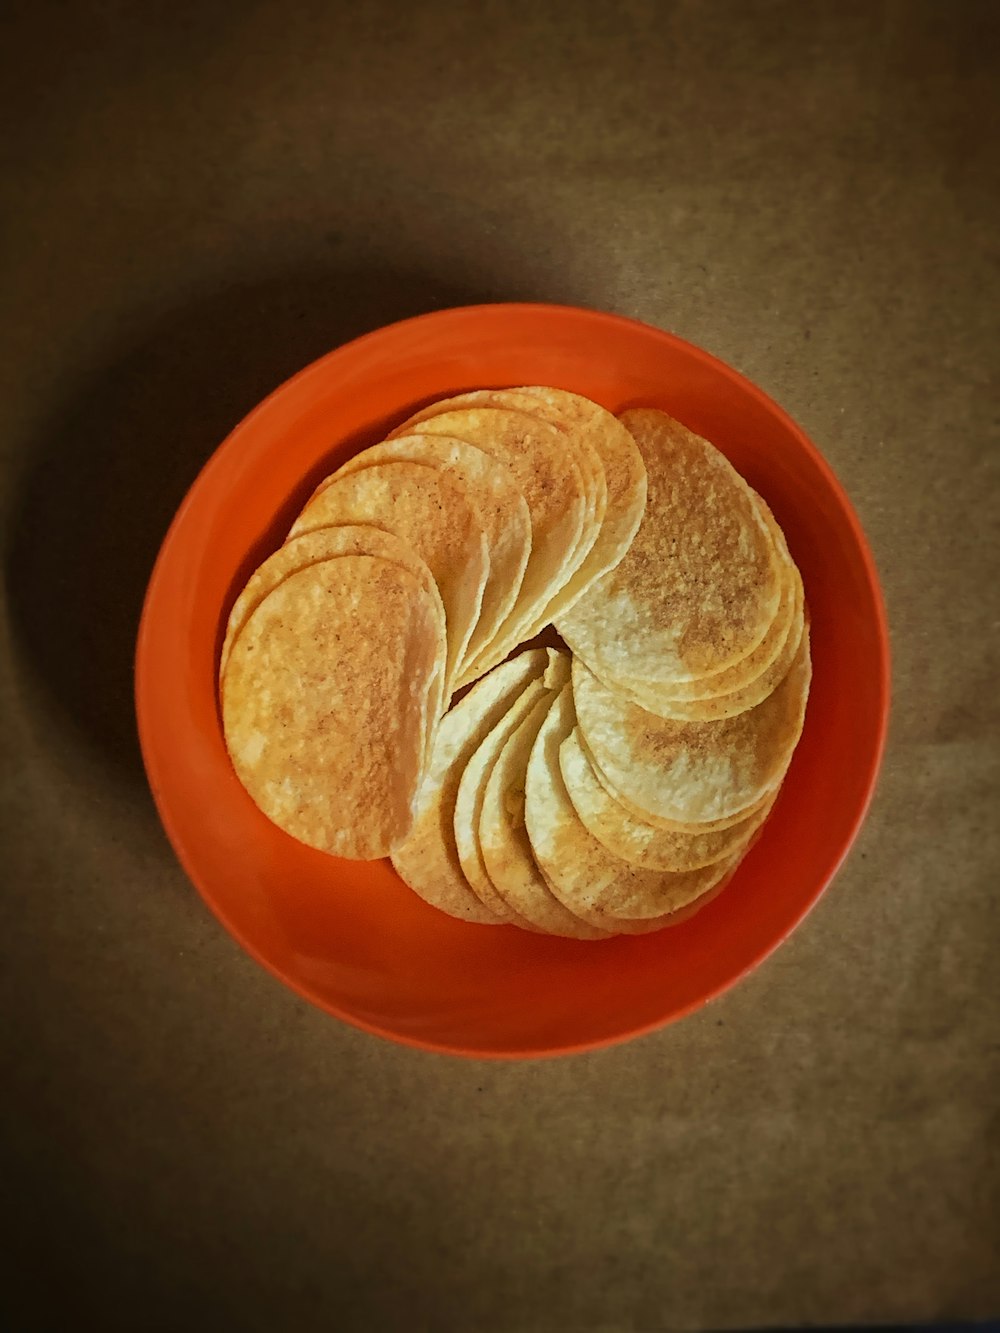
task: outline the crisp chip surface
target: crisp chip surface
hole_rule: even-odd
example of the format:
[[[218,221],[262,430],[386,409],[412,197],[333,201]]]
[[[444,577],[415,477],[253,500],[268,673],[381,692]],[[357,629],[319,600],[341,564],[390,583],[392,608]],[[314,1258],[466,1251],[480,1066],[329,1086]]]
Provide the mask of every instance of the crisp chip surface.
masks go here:
[[[659,828],[637,817],[607,791],[595,773],[578,732],[575,728],[560,745],[558,758],[560,773],[575,811],[588,833],[615,857],[639,868],[677,872],[698,869],[726,859],[745,848],[766,818],[773,802],[770,798],[759,810],[725,829],[712,832],[697,831],[683,832]]]
[[[579,657],[573,663],[573,691],[580,729],[589,754],[614,791],[643,812],[683,823],[730,818],[749,809],[775,789],[782,778],[802,728],[811,671],[808,635],[806,630],[791,668],[775,691],[753,709],[719,721],[692,723],[659,718],[603,686]]]
[[[412,825],[428,721],[444,651],[435,603],[414,574],[388,559],[347,555],[305,568],[285,579],[256,607],[234,641],[221,689],[225,740],[239,778],[263,813],[298,841],[337,855],[369,860],[385,855],[405,837]]]
[[[444,604],[447,626],[446,689],[450,690],[478,618],[489,569],[489,555],[484,528],[464,486],[439,469],[398,459],[334,477],[311,498],[292,526],[290,537],[338,524],[365,524],[391,532],[405,539],[431,570]]]
[[[782,571],[781,592],[776,616],[761,642],[751,654],[735,665],[692,682],[675,682],[662,686],[634,678],[606,678],[605,683],[628,696],[634,702],[659,716],[691,721],[707,721],[734,715],[758,704],[780,683],[791,664],[800,641],[804,623],[804,594],[800,573],[789,555],[784,536],[765,503],[754,492],[754,497],[778,549]]]
[[[486,535],[490,564],[478,620],[465,651],[466,663],[491,642],[515,606],[531,550],[531,519],[526,501],[511,476],[509,467],[474,445],[445,435],[398,435],[362,451],[344,465],[336,475],[357,471],[375,464],[400,459],[436,467],[460,481],[475,504]],[[329,476],[319,489],[334,479]]]
[[[499,408],[534,417],[557,429],[579,470],[584,489],[585,511],[576,557],[577,561],[588,558],[603,523],[607,506],[607,488],[602,462],[587,433],[571,426],[565,414],[555,411],[530,388],[473,390],[430,405],[408,419],[406,426],[419,431],[422,423],[443,413],[482,408]]]
[[[477,446],[507,465],[526,502],[531,516],[532,547],[515,606],[493,642],[484,649],[462,674],[463,683],[485,672],[546,623],[545,611],[552,597],[572,575],[583,557],[579,551],[586,510],[586,495],[580,471],[558,430],[530,414],[505,409],[485,407],[435,412],[415,424],[408,421],[394,435],[418,433],[455,437]]]
[[[537,736],[546,718],[561,696],[548,695],[539,702],[508,738],[494,766],[487,784],[480,821],[480,838],[484,859],[492,882],[501,896],[519,916],[544,932],[576,939],[600,939],[606,932],[573,913],[553,892],[536,862],[525,821],[527,771]]]
[[[729,816],[711,820],[686,820],[682,821],[662,817],[638,806],[624,793],[618,790],[603,772],[591,751],[587,747],[581,731],[580,736],[595,775],[610,796],[619,802],[637,819],[665,832],[682,833],[687,835],[720,832],[742,822],[757,812],[770,800],[771,794],[766,795],[748,809],[739,811]]]
[[[456,849],[463,873],[470,887],[486,908],[502,920],[516,920],[515,915],[494,887],[484,860],[480,840],[479,823],[488,779],[508,738],[547,692],[541,679],[534,679],[527,684],[505,713],[482,740],[467,762],[461,776],[454,806],[454,828]]]
[[[610,412],[591,400],[569,391],[543,386],[524,386],[516,391],[516,402],[539,413],[589,446],[597,458],[603,475],[605,495],[604,510],[596,540],[582,564],[562,590],[549,610],[553,619],[567,610],[595,580],[617,566],[629,549],[644,514],[647,494],[646,467],[631,432]]]
[[[429,568],[406,541],[395,534],[363,525],[343,525],[313,530],[290,539],[259,566],[251,576],[236,600],[229,615],[220,661],[220,677],[224,673],[232,643],[252,612],[268,593],[290,575],[307,566],[344,555],[370,555],[392,560],[415,574],[435,599],[440,603],[437,587]],[[441,603],[442,621],[445,609]]]
[[[534,857],[551,891],[571,914],[597,928],[613,933],[644,934],[671,924],[671,917],[721,882],[730,872],[736,859],[681,874],[639,869],[612,855],[588,832],[576,814],[561,775],[558,753],[574,726],[572,691],[566,688],[549,711],[537,735],[528,766],[526,781],[525,819]]]
[[[556,624],[569,646],[600,674],[612,679],[636,678],[666,686],[673,681],[693,681],[741,662],[760,644],[778,612],[782,572],[779,552],[749,487],[718,450],[664,414],[648,408],[624,413],[622,419],[636,440],[647,470],[648,492],[644,516],[627,554],[612,571],[598,580]]]
[[[440,721],[428,770],[419,789],[414,825],[406,839],[392,854],[393,865],[406,883],[426,901],[458,919],[496,925],[502,919],[484,905],[471,888],[463,870],[456,843],[454,823],[456,799],[461,778],[470,757],[532,680],[541,680],[548,658],[544,650],[535,648],[503,664],[481,679]]]
[[[617,688],[634,703],[659,717],[690,722],[707,722],[733,717],[760,704],[778,687],[793,664],[805,632],[804,610],[801,597],[796,595],[792,618],[777,655],[767,667],[746,684],[730,693],[685,699],[667,697],[654,689],[631,682],[627,686],[619,683]]]

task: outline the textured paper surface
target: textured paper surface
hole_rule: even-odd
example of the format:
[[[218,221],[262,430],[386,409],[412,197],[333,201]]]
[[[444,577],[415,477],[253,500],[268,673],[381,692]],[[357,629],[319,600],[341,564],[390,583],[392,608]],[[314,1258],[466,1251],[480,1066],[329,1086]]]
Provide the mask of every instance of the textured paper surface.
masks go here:
[[[2,489],[6,607],[0,653],[2,1170],[13,1243],[4,1246],[0,1321],[6,1329],[432,1330],[448,1333],[603,1333],[986,1316],[1000,1308],[997,1130],[998,783],[997,278],[988,255],[996,223],[997,7],[990,3],[684,3],[253,5],[15,5],[3,42]],[[440,305],[510,297],[584,303],[639,317],[695,341],[747,373],[806,427],[845,483],[875,546],[893,628],[895,705],[885,772],[867,825],[834,887],[793,938],[734,992],[676,1027],[608,1053],[523,1067],[468,1063],[401,1050],[326,1020],[258,968],[207,914],[159,834],[137,761],[129,694],[133,629],[150,562],[184,487],[229,426],[284,377],[337,342],[390,320]]]

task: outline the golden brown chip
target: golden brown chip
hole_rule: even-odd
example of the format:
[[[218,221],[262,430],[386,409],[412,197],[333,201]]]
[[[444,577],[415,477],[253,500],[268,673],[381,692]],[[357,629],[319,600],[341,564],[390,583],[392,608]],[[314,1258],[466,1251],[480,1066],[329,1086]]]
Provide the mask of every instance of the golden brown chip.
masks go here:
[[[392,560],[413,572],[440,606],[441,621],[444,626],[444,609],[432,575],[427,565],[413,550],[409,543],[392,533],[361,525],[345,525],[312,531],[290,539],[258,567],[233,605],[228,621],[220,662],[220,679],[224,672],[232,643],[252,612],[268,593],[290,575],[307,566],[344,555],[370,555]]]
[[[596,579],[616,567],[627,552],[637,531],[645,510],[647,491],[646,471],[642,456],[630,432],[613,414],[589,399],[569,391],[543,386],[526,386],[517,390],[516,403],[528,406],[590,447],[598,459],[604,478],[606,502],[596,541],[584,561],[549,609],[553,618],[567,610]]]
[[[574,727],[572,693],[567,688],[551,708],[536,738],[527,771],[525,818],[534,857],[550,889],[568,911],[596,928],[613,933],[643,934],[672,924],[672,916],[720,883],[736,866],[738,855],[716,865],[680,874],[637,868],[612,855],[587,831],[574,809],[560,771],[559,752]]]
[[[636,440],[647,470],[648,494],[644,517],[628,552],[614,570],[597,581],[555,624],[573,651],[607,679],[641,679],[665,687],[672,683],[696,680],[741,662],[760,644],[777,615],[783,570],[778,550],[752,492],[719,451],[661,412],[644,409],[623,414],[622,420]]]
[[[530,650],[503,664],[480,680],[442,719],[438,727],[433,754],[418,795],[415,823],[406,840],[392,853],[393,864],[404,881],[426,901],[455,918],[485,924],[497,924],[502,919],[484,905],[466,880],[456,842],[454,824],[456,798],[462,774],[473,753],[533,680],[541,681],[548,659],[544,649]]]
[[[621,690],[632,702],[662,718],[691,722],[707,722],[733,717],[762,703],[778,686],[792,666],[805,630],[805,625],[801,597],[797,597],[793,619],[777,657],[751,681],[729,694],[682,700],[667,698],[658,692],[638,687],[632,682]]]
[[[748,809],[777,789],[801,732],[811,672],[807,630],[790,671],[774,692],[754,708],[730,718],[712,722],[690,723],[658,718],[602,685],[579,658],[574,658],[573,675],[574,698],[580,729],[589,754],[614,791],[639,809],[665,819],[691,823],[728,818]]]
[[[256,607],[233,643],[221,690],[225,740],[237,774],[256,803],[273,822],[299,841],[333,854],[366,860],[384,856],[411,830],[429,717],[445,652],[436,605],[415,575],[394,562],[375,557],[346,555],[291,574]]]
[[[602,463],[586,431],[570,428],[565,416],[554,412],[545,400],[538,397],[535,389],[488,389],[474,390],[431,404],[409,418],[403,429],[419,430],[422,423],[443,413],[479,408],[499,408],[527,414],[557,428],[580,471],[586,505],[577,554],[577,560],[587,559],[604,520],[607,504],[607,487]]]
[[[532,548],[515,607],[497,636],[463,672],[459,684],[475,678],[506,657],[512,649],[547,623],[544,612],[552,597],[574,573],[582,556],[577,557],[586,508],[584,489],[579,467],[566,449],[561,433],[538,418],[522,413],[493,407],[438,412],[413,426],[409,422],[394,433],[444,435],[472,443],[506,465],[529,506],[532,526]]]
[[[691,721],[707,721],[734,715],[758,704],[775,688],[789,668],[800,641],[804,619],[804,597],[801,577],[789,554],[784,536],[764,501],[754,492],[754,498],[770,530],[779,553],[783,574],[778,612],[760,645],[742,661],[733,666],[691,682],[676,682],[661,686],[637,679],[606,678],[604,683],[628,696],[635,703],[659,716]]]
[[[489,555],[483,525],[463,486],[438,468],[400,460],[386,462],[354,472],[335,476],[310,500],[291,528],[290,537],[338,524],[364,524],[400,535],[427,564],[438,586],[445,609],[447,628],[446,692],[450,690],[478,617],[489,568]]]
[[[465,651],[466,663],[492,641],[515,605],[531,550],[531,518],[525,499],[512,478],[509,468],[476,446],[447,436],[421,435],[401,435],[361,451],[340,469],[340,475],[394,459],[420,463],[441,469],[461,483],[474,502],[486,535],[490,564],[478,620]],[[329,476],[319,489],[334,479]]]
[[[713,832],[682,832],[661,829],[636,817],[607,791],[594,772],[578,731],[574,728],[559,748],[560,773],[575,811],[587,831],[613,856],[639,868],[679,872],[698,869],[728,859],[746,846],[767,817],[774,799],[770,798],[753,814],[725,829]]]

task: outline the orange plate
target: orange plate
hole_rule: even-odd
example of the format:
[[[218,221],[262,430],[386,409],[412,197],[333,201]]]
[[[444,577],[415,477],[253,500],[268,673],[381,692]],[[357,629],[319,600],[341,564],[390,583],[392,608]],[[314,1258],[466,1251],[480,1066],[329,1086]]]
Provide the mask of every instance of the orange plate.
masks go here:
[[[139,729],[149,780],[166,831],[189,876],[222,922],[253,956],[304,997],[357,1027],[424,1049],[481,1057],[529,1057],[583,1050],[635,1036],[684,1015],[730,986],[783,940],[815,902],[843,860],[866,811],[883,748],[889,697],[887,628],[874,565],[856,516],[826,462],[788,416],[747,380],[708,354],[664,332],[609,314],[555,306],[512,304],[446,310],[395,324],[331,352],[279,388],[232,432],[199,475],[167,534],[148,588],[137,646],[136,693]],[[402,884],[388,862],[358,863],[333,859],[293,841],[258,812],[229,765],[214,690],[216,663],[228,610],[249,572],[277,546],[316,482],[361,447],[376,441],[421,404],[468,388],[541,383],[577,391],[617,412],[630,405],[660,406],[718,445],[770,504],[801,568],[812,618],[814,677],[805,728],[788,781],[763,834],[725,891],[682,924],[653,935],[584,943],[456,922],[428,906]]]

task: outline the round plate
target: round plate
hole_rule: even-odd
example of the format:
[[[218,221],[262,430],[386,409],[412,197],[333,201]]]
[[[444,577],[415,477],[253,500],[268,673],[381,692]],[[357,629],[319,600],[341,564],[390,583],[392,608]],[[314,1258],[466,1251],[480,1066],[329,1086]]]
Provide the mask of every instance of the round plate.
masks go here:
[[[884,743],[889,695],[887,629],[874,565],[856,516],[826,462],[785,413],[734,370],[676,337],[620,317],[573,308],[514,304],[445,310],[392,325],[329,353],[279,388],[237,427],[202,470],[166,535],[147,593],[137,646],[136,693],[139,730],[148,776],[164,827],[186,871],[218,918],[253,956],[307,999],[357,1027],[425,1049],[477,1056],[531,1057],[585,1049],[625,1039],[678,1018],[729,987],[787,936],[830,882],[857,832],[872,791]],[[227,758],[217,705],[216,666],[228,610],[251,570],[277,546],[318,480],[430,400],[476,387],[548,384],[585,394],[615,412],[634,405],[660,406],[718,446],[772,507],[802,572],[811,615],[814,676],[804,732],[787,782],[764,832],[725,891],[682,923],[653,935],[584,943],[454,921],[424,903],[399,880],[389,862],[342,862],[299,844],[268,821],[241,787]]]

